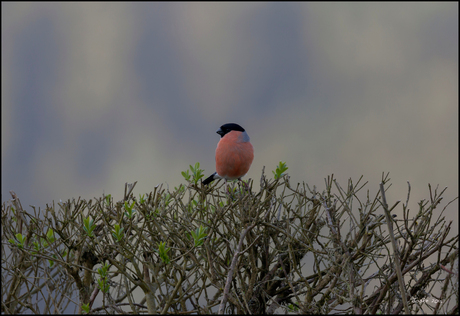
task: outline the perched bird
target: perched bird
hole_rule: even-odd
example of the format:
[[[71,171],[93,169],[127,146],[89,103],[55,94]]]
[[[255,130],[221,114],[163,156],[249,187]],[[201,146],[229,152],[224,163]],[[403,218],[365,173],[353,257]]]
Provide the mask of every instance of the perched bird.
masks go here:
[[[228,123],[223,125],[216,131],[221,137],[221,138],[217,145],[215,157],[216,163],[216,172],[204,180],[202,184],[206,185],[216,179],[234,180],[238,179],[239,180],[248,172],[254,157],[253,147],[249,137],[245,130],[240,125],[233,123]]]

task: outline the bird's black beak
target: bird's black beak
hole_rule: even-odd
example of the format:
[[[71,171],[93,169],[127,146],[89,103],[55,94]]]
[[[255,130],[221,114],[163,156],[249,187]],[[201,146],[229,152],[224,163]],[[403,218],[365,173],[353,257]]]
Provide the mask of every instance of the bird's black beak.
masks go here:
[[[222,137],[224,136],[224,131],[220,128],[215,132],[218,134]]]

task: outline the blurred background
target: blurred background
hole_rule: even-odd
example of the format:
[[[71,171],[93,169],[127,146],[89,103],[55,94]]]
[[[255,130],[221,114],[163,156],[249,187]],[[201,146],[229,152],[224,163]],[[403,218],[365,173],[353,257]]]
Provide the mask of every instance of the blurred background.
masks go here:
[[[393,185],[386,196],[390,205],[407,197],[407,180],[412,186],[410,206],[415,215],[419,199],[429,199],[428,183],[448,188],[444,202],[458,196],[458,3],[121,3],[48,3],[2,2],[2,151],[1,166],[2,203],[10,198],[9,190],[16,191],[26,209],[31,205],[43,207],[50,202],[81,197],[87,199],[111,193],[115,199],[122,199],[125,182],[138,181],[134,194],[149,192],[160,183],[168,184],[171,189],[185,182],[181,174],[191,164],[200,163],[207,176],[214,171],[214,151],[219,138],[215,131],[224,123],[237,122],[247,130],[255,150],[255,160],[246,178],[253,178],[257,189],[263,165],[268,176],[280,161],[287,162],[292,184],[304,181],[321,189],[325,187],[324,178],[333,173],[344,188],[349,177],[356,182],[362,174],[372,195],[377,194],[383,172],[389,172]],[[456,201],[447,214],[457,225],[458,205]]]

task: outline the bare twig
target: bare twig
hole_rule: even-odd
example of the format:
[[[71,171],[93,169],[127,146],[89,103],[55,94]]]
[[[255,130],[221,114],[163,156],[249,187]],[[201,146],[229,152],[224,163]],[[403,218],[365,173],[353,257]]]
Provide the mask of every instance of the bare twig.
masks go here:
[[[399,253],[393,230],[393,219],[390,213],[386,199],[384,185],[383,183],[380,183],[380,190],[382,197],[383,206],[390,237],[393,249],[394,257],[395,268],[397,275],[401,294],[406,315],[407,314],[411,314],[409,310],[404,282],[403,277],[401,272],[400,259]]]
[[[225,287],[222,300],[221,301],[221,305],[220,303],[218,314],[223,314],[228,297],[229,292],[231,284],[233,278],[233,274],[238,260],[238,257],[242,254],[241,250],[243,243],[245,237],[248,232],[253,229],[256,224],[255,221],[253,224],[248,227],[242,232],[236,252],[234,254],[231,265],[229,270]]]

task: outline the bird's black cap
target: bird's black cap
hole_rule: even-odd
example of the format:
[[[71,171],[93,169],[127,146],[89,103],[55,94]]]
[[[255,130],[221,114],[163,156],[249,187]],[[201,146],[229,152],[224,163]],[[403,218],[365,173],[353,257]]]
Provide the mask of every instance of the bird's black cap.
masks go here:
[[[228,123],[223,125],[215,132],[218,133],[222,137],[224,136],[231,131],[236,131],[245,132],[244,128],[243,128],[239,125],[235,123]]]

